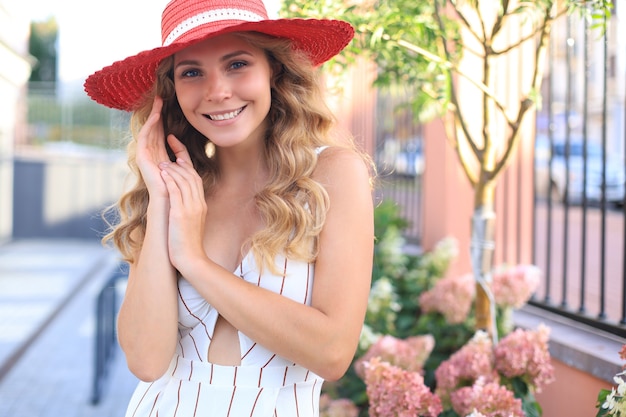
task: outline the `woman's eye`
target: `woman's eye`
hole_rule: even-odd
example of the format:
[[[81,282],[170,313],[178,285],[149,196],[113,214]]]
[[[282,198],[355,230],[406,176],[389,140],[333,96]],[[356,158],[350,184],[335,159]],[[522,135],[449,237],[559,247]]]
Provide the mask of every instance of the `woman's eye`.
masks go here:
[[[246,66],[247,64],[246,62],[242,61],[237,61],[232,63],[231,62],[230,68],[233,69],[240,69]]]
[[[199,71],[194,69],[189,69],[191,70],[186,70],[181,73],[181,77],[186,78],[195,77],[199,75]]]

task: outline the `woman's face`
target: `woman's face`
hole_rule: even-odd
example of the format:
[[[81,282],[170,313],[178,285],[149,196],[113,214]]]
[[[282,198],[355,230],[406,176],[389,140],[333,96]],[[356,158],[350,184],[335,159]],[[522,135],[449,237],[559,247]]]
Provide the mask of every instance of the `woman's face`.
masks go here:
[[[266,119],[271,103],[271,94],[270,85],[271,69],[264,51],[253,46],[243,39],[231,34],[227,34],[207,40],[189,47],[175,54],[173,75],[177,98],[184,115],[191,125],[218,147],[231,147],[245,142],[262,140],[266,127]]]

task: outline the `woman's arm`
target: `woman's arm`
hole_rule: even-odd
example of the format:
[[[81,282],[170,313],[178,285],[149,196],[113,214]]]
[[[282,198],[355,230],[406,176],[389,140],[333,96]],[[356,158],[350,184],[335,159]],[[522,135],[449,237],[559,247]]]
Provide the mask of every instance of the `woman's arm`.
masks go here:
[[[165,372],[176,347],[178,318],[177,303],[177,287],[175,270],[169,260],[167,243],[168,238],[169,197],[158,163],[169,160],[165,147],[165,140],[160,115],[162,104],[161,99],[156,97],[151,114],[139,134],[137,140],[136,162],[148,189],[150,199],[146,214],[147,218],[146,231],[139,250],[130,266],[127,289],[118,315],[118,338],[127,360],[129,368],[138,378],[149,381],[158,378]]]
[[[143,245],[134,262],[130,266],[127,288],[118,317],[118,337],[120,345],[125,354],[129,369],[141,380],[150,381],[157,379],[165,372],[174,353],[177,339],[178,320],[176,272],[169,261],[167,247],[167,224],[163,219],[168,218],[163,213],[163,209],[151,203],[148,209],[147,227]]]
[[[196,249],[179,251],[174,257],[169,252],[173,263],[202,296],[219,311],[221,315],[244,334],[272,351],[309,369],[328,380],[336,380],[344,374],[352,359],[357,345],[365,314],[370,286],[374,240],[373,229],[373,206],[368,170],[362,159],[351,150],[329,148],[320,156],[315,176],[326,188],[330,199],[330,205],[325,225],[320,236],[311,306],[304,305],[272,292],[248,283],[222,268]]]

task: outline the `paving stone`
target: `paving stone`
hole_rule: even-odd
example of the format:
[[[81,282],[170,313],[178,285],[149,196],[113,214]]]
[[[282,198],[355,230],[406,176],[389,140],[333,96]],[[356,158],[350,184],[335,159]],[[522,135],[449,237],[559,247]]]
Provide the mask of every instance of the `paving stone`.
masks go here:
[[[117,349],[100,403],[95,406],[91,404],[94,352],[95,316],[96,298],[101,287],[117,268],[117,260],[97,244],[78,244],[74,242],[55,242],[46,246],[45,242],[35,242],[30,246],[25,242],[0,248],[0,275],[4,280],[6,271],[23,271],[30,268],[37,277],[33,279],[32,284],[4,293],[0,292],[0,366],[1,362],[3,329],[12,329],[12,337],[4,336],[17,344],[28,332],[19,332],[19,323],[26,323],[25,327],[36,326],[32,323],[38,316],[44,320],[52,310],[59,310],[54,318],[27,348],[7,374],[0,379],[0,417],[123,417],[129,399],[138,380],[128,372],[121,350]],[[58,287],[42,280],[33,264],[26,262],[24,254],[37,254],[38,268],[48,268],[58,280],[62,270],[71,275],[66,286],[57,280],[56,285],[64,288],[64,294],[51,295]],[[57,305],[44,307],[40,304],[44,299],[57,301]],[[81,286],[79,274],[85,274],[92,271]],[[13,254],[17,265],[10,265],[8,254]],[[49,269],[44,262],[51,262]],[[48,293],[44,290],[46,286],[50,287]],[[32,290],[30,297],[28,291],[29,286]]]

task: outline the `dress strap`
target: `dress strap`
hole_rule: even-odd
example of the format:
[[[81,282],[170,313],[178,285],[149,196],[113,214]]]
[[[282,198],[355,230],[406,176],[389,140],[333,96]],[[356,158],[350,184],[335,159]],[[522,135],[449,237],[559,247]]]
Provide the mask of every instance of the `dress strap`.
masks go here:
[[[321,146],[316,148],[316,150],[315,150],[317,155],[320,155],[323,151],[329,147],[328,145],[324,145],[326,146]]]

